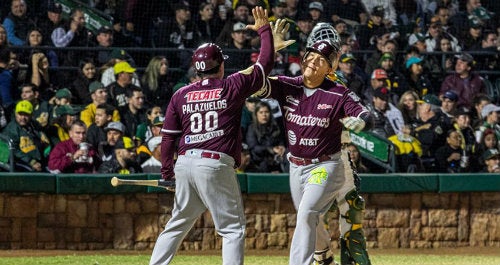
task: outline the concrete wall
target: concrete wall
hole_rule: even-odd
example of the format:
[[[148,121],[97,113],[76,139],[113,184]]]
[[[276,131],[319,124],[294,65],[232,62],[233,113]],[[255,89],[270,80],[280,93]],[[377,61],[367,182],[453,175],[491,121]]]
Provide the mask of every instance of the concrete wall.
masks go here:
[[[61,249],[84,250],[107,249],[148,249],[153,247],[157,236],[162,230],[171,213],[173,201],[173,194],[157,193],[118,194],[114,195],[56,195],[32,193],[0,193],[0,249]],[[364,225],[369,248],[431,248],[465,246],[500,246],[500,193],[465,193],[458,193],[368,194],[364,196],[367,202]],[[289,247],[295,224],[295,212],[289,194],[244,194],[247,228],[246,249],[281,249]],[[182,245],[183,249],[200,250],[221,249],[221,238],[216,235],[211,217],[207,211],[197,222]],[[331,230],[334,248],[338,248],[338,216],[336,212],[329,212],[327,216]]]

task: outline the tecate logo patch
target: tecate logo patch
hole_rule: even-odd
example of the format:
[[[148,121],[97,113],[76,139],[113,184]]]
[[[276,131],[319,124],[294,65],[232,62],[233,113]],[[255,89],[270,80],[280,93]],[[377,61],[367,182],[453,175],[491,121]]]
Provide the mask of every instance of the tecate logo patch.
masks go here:
[[[221,99],[221,96],[222,88],[218,88],[218,89],[207,90],[195,91],[188,92],[185,96],[187,103],[199,102],[203,102],[217,100]]]

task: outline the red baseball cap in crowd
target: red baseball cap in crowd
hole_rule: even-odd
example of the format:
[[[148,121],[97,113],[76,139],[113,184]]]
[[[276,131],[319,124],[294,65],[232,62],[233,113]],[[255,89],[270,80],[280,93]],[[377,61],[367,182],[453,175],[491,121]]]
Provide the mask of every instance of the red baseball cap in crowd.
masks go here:
[[[386,71],[383,69],[376,69],[372,72],[371,79],[387,79],[388,77]]]

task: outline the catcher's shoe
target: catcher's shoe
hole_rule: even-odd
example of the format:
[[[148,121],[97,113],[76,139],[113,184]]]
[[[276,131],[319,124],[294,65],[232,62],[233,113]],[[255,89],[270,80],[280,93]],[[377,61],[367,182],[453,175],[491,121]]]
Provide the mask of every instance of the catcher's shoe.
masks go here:
[[[330,257],[324,260],[318,261],[316,259],[313,263],[313,265],[338,265],[338,263],[334,261],[334,258],[332,257]]]

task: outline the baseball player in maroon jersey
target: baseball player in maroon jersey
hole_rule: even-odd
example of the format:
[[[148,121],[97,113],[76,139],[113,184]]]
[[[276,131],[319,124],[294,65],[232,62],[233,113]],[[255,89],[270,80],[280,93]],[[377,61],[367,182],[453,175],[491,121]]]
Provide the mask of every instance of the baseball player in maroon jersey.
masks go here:
[[[245,103],[245,99],[263,87],[267,76],[272,69],[274,62],[274,51],[272,34],[268,19],[267,11],[260,7],[256,7],[252,11],[255,21],[255,25],[248,25],[247,28],[257,31],[261,39],[261,48],[259,57],[256,63],[247,69],[231,75],[224,79],[224,61],[227,57],[223,55],[222,50],[216,45],[211,43],[200,46],[193,54],[192,62],[202,80],[186,86],[176,92],[168,105],[162,130],[162,179],[176,179],[175,200],[171,218],[158,238],[149,264],[169,264],[174,256],[182,241],[200,215],[207,209],[211,212],[216,231],[223,237],[222,249],[223,265],[243,264],[245,229],[246,224],[240,189],[234,169],[240,163],[241,143],[240,123],[242,108]],[[175,139],[179,139],[178,150],[178,158],[174,167]]]
[[[320,215],[326,212],[334,202],[338,205],[340,213],[341,240],[345,242],[343,251],[347,251],[350,255],[341,260],[342,264],[370,264],[362,228],[362,212],[364,208],[364,200],[357,194],[352,170],[347,161],[341,158],[341,141],[342,127],[358,132],[371,124],[369,111],[362,105],[356,94],[335,82],[328,79],[327,75],[335,70],[338,64],[339,52],[339,44],[326,40],[319,40],[306,50],[302,62],[302,76],[293,78],[282,76],[268,78],[268,85],[256,94],[262,97],[272,97],[278,101],[282,110],[290,152],[288,156],[290,163],[290,187],[294,204],[297,210],[297,221],[290,252],[290,264],[310,265],[315,260],[320,264],[330,264],[334,262],[332,256],[325,259],[315,256],[315,249],[330,249],[330,236],[320,223]]]

